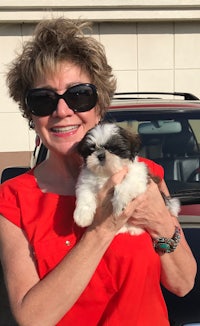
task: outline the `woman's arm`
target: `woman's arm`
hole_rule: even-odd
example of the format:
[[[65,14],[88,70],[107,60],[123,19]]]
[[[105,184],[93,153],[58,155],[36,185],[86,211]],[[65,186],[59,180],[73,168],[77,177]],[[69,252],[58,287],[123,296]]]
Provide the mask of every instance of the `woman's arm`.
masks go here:
[[[146,192],[137,198],[135,199],[134,208],[137,201],[137,207],[133,212],[131,220],[133,224],[142,227],[148,231],[152,238],[165,237],[171,239],[175,231],[175,226],[179,227],[181,231],[181,238],[179,243],[174,252],[162,254],[160,255],[161,265],[161,282],[168,290],[179,296],[185,296],[193,287],[197,269],[196,262],[186,241],[182,230],[176,217],[172,216],[166,207],[163,199],[160,193],[161,189],[166,195],[170,195],[164,181],[161,182],[159,186],[160,190],[156,184],[152,181],[151,181]],[[130,202],[129,210],[133,209]]]
[[[190,248],[188,245],[183,232],[178,221],[176,217],[172,217],[174,224],[180,228],[181,234],[181,238],[180,242],[174,252],[167,254],[161,255],[161,281],[164,286],[169,290],[180,296],[184,296],[191,290],[194,285],[195,278],[197,270],[197,265]],[[160,189],[167,195],[169,195],[167,187],[163,180],[160,185]]]
[[[72,306],[84,290],[93,274],[100,260],[111,241],[114,235],[110,232],[105,233],[100,227],[87,231],[79,242],[54,270],[47,275],[41,282],[39,279],[36,270],[33,258],[32,259],[28,243],[22,231],[17,227],[6,219],[1,217],[0,220],[1,256],[1,260],[5,275],[5,279],[9,294],[12,309],[18,323],[23,326],[28,325],[28,326],[35,325],[40,326],[55,325]]]

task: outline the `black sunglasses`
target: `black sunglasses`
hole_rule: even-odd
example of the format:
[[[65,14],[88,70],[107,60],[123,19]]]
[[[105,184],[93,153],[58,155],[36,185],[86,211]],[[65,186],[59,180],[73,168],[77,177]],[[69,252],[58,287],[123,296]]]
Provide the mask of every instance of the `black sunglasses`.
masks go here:
[[[40,116],[47,116],[52,114],[57,108],[58,103],[59,99],[64,99],[69,108],[75,112],[85,112],[91,110],[96,105],[98,97],[97,92],[96,86],[88,83],[81,83],[83,84],[78,84],[71,87],[67,89],[67,90],[64,94],[60,95],[51,89],[41,88],[30,89],[27,93],[25,100],[27,106],[30,111],[33,115]]]

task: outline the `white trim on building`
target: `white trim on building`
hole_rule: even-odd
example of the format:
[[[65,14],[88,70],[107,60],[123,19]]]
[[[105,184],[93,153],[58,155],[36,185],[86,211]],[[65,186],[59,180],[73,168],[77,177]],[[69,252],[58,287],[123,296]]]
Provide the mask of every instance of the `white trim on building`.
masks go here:
[[[35,1],[25,0],[1,0],[0,7],[0,22],[14,23],[18,22],[36,22],[44,18],[48,18],[62,15],[74,19],[79,18],[91,20],[96,22],[107,21],[171,21],[192,21],[200,19],[200,0],[117,0],[39,0],[33,0]]]

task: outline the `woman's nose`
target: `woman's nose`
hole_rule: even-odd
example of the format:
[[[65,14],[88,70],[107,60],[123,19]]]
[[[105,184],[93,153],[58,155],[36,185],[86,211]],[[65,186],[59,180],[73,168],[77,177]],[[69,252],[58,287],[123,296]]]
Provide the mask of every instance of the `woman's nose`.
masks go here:
[[[74,111],[71,109],[69,107],[65,101],[64,99],[59,99],[58,101],[56,110],[53,112],[53,116],[54,115],[61,117],[70,116],[74,114]]]

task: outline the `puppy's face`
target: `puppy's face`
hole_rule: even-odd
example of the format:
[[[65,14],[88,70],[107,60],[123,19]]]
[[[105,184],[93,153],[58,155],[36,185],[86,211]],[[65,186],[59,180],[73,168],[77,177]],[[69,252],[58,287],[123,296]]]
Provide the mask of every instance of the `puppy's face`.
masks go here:
[[[140,147],[140,142],[138,136],[134,135],[130,133],[126,130],[114,124],[104,123],[106,124],[100,124],[95,127],[89,131],[78,145],[78,151],[83,158],[88,169],[94,173],[100,175],[109,176],[118,171],[124,166],[133,161]]]

